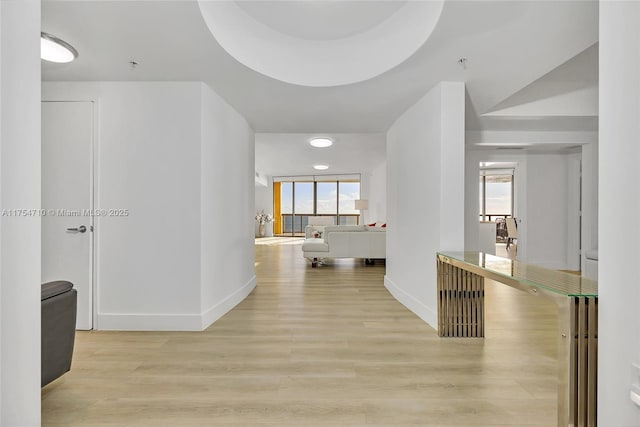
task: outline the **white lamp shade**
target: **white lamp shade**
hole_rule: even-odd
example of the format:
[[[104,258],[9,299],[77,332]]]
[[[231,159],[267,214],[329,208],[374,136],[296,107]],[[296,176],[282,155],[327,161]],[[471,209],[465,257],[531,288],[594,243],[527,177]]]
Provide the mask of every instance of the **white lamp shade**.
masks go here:
[[[355,209],[358,210],[364,210],[368,209],[368,200],[364,200],[360,199],[362,200],[355,200]]]

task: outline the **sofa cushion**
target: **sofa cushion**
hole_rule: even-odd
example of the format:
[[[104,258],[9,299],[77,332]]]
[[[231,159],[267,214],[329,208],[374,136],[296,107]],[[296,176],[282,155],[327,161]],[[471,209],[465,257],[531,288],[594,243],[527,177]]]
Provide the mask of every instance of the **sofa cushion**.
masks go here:
[[[324,231],[326,232],[324,233],[337,232],[335,231],[342,232],[347,231],[351,232],[358,231],[366,231],[366,225],[338,225],[336,226],[326,226]]]
[[[376,226],[367,226],[367,231],[380,232],[386,232],[386,227]]]
[[[311,238],[309,239],[305,239],[302,246],[302,250],[306,252],[329,252],[329,246],[324,239],[320,238]]]
[[[315,231],[320,233],[320,237],[324,237],[324,232],[325,226],[319,225],[307,225],[305,228],[305,238],[318,238],[314,236]]]
[[[324,237],[325,242],[328,242],[329,235],[333,232],[357,232],[366,231],[366,225],[339,225],[335,226],[326,226],[324,230],[323,239]]]

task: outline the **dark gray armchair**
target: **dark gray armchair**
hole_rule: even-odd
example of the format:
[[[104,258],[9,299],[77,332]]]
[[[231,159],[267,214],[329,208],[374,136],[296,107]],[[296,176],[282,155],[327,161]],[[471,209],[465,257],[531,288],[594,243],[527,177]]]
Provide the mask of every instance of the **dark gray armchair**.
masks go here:
[[[77,292],[73,287],[73,283],[66,281],[55,281],[42,284],[41,291],[41,386],[43,387],[70,370],[75,338],[77,303]]]

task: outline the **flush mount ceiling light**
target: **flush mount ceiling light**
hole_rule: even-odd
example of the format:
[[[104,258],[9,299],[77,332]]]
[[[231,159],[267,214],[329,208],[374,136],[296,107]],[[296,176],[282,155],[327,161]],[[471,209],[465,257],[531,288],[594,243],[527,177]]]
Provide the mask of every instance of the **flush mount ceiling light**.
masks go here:
[[[327,138],[314,138],[310,140],[310,144],[315,147],[321,148],[325,148],[330,146],[334,143],[331,139]]]
[[[313,166],[315,170],[326,170],[330,167],[327,165],[322,164],[318,164]]]
[[[61,63],[65,63],[73,61],[74,59],[78,57],[78,53],[76,49],[66,42],[54,36],[44,32],[41,32],[41,59],[52,62]]]

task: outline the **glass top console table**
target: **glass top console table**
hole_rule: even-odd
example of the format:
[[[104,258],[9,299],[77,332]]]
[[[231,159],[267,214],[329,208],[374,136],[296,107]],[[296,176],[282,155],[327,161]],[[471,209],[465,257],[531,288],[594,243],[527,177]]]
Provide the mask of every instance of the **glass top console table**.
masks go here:
[[[597,384],[597,346],[598,290],[597,282],[574,274],[547,269],[513,260],[479,252],[444,252],[437,252],[438,318],[438,332],[441,337],[484,337],[484,278],[490,279],[555,302],[558,308],[558,426],[596,426]]]

